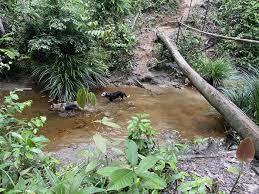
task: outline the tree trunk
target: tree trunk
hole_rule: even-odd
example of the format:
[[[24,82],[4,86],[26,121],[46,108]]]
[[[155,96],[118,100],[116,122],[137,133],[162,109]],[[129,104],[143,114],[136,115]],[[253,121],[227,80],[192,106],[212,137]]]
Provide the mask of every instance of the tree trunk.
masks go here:
[[[259,158],[259,127],[245,114],[233,103],[228,99],[221,93],[212,86],[207,83],[196,71],[192,69],[182,56],[177,49],[176,45],[170,41],[169,37],[166,36],[162,33],[158,33],[157,35],[164,43],[167,47],[177,63],[183,72],[202,95],[207,99],[209,103],[223,115],[226,121],[230,124],[232,128],[236,130],[240,136],[244,138],[246,137],[250,137],[254,144],[256,152],[255,151],[256,158]]]

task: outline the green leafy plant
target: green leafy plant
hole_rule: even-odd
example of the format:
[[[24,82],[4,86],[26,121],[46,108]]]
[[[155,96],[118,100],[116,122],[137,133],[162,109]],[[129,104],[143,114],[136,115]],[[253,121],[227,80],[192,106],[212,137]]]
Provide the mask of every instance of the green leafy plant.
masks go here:
[[[15,117],[18,113],[22,113],[25,108],[31,105],[32,101],[22,102],[16,102],[20,99],[15,92],[11,92],[10,95],[5,97],[4,102],[0,109],[0,144],[1,148],[0,161],[0,192],[15,193],[20,193],[24,192],[33,193],[66,193],[71,194],[80,193],[84,194],[97,193],[151,193],[155,194],[165,189],[169,183],[177,182],[177,190],[184,192],[195,192],[204,193],[205,190],[210,191],[211,179],[193,176],[194,180],[185,182],[186,177],[190,175],[183,171],[179,171],[177,167],[178,157],[182,150],[185,146],[175,143],[168,147],[154,150],[150,150],[148,146],[154,147],[155,142],[153,139],[154,133],[147,115],[144,114],[133,117],[128,126],[129,134],[124,143],[124,153],[120,154],[126,159],[119,162],[108,158],[108,150],[118,145],[118,142],[114,142],[103,137],[99,134],[94,135],[93,139],[96,145],[96,150],[87,155],[89,161],[79,164],[66,166],[57,171],[55,167],[57,161],[42,151],[47,139],[43,136],[36,135],[39,129],[43,127],[46,121],[45,117],[34,118],[30,120],[22,120]],[[117,129],[121,127],[108,118],[103,118],[99,123]],[[80,98],[87,93],[83,88],[79,93]],[[238,158],[244,158],[244,154],[239,154]],[[138,152],[145,150],[143,153]]]
[[[253,75],[243,74],[243,76],[237,81],[238,83],[234,86],[227,87],[222,89],[223,93],[235,104],[241,109],[257,123],[259,123],[259,114],[258,116],[259,111],[259,107],[258,103],[259,97],[259,86],[258,75]]]
[[[0,109],[0,146],[1,150],[0,159],[0,174],[1,172],[0,181],[0,188],[7,190],[15,187],[22,179],[27,178],[33,176],[34,169],[41,169],[45,166],[54,169],[56,162],[53,158],[47,155],[42,152],[44,145],[49,140],[42,136],[37,136],[36,134],[40,128],[42,128],[46,121],[46,117],[34,118],[28,121],[26,120],[18,119],[15,117],[18,113],[22,113],[25,108],[31,105],[31,101],[21,102],[17,102],[19,99],[18,95],[14,92],[10,92],[10,95],[5,97],[4,102]]]
[[[103,76],[107,71],[107,65],[103,63],[96,63],[91,60],[91,46],[94,41],[90,40],[93,38],[89,32],[97,27],[93,22],[88,24],[89,14],[87,11],[87,7],[82,1],[76,1],[78,2],[54,0],[56,1],[46,0],[42,1],[32,0],[28,15],[31,15],[26,22],[25,28],[23,33],[24,35],[23,39],[25,46],[23,46],[22,52],[28,54],[31,59],[33,72],[33,76],[43,88],[44,91],[48,91],[51,98],[57,99],[60,101],[72,101],[75,97],[76,92],[81,88],[85,86],[92,88],[102,86],[106,84],[105,80]]]
[[[132,0],[133,9],[134,8],[140,8],[144,11],[149,11],[153,10],[157,11],[161,11],[165,9],[172,11],[176,10],[178,8],[180,1],[178,0]]]
[[[222,81],[225,79],[227,79],[234,75],[234,69],[231,64],[231,61],[227,58],[209,59],[208,57],[201,55],[192,63],[194,69],[198,71],[202,77],[206,79],[209,83],[215,86],[219,86],[222,85]]]
[[[183,182],[177,189],[177,190],[182,192],[185,193],[197,193],[204,194],[208,192],[209,190],[206,188],[211,188],[212,184],[212,180],[208,178],[202,178],[194,175],[194,180],[190,181]]]
[[[96,97],[94,93],[90,92],[86,89],[84,88],[80,88],[82,89],[79,89],[77,93],[76,98],[77,103],[81,109],[85,109],[84,108],[87,103],[89,103],[94,106],[96,105]]]
[[[137,144],[138,148],[138,152],[141,154],[146,155],[151,151],[153,150],[155,146],[155,142],[154,137],[155,133],[156,133],[154,129],[152,128],[151,123],[149,119],[149,115],[147,114],[138,114],[140,115],[133,116],[129,122],[127,129],[128,131],[128,139],[131,140],[132,140]]]
[[[222,34],[234,37],[252,39],[257,40],[259,39],[258,32],[258,1],[254,0],[218,0],[213,2],[214,6],[215,7],[211,17],[216,26],[218,27]],[[225,53],[226,51],[231,54],[231,57],[235,60],[235,64],[243,69],[250,70],[250,71],[258,69],[257,65],[259,60],[258,55],[259,49],[256,44],[245,44],[237,42],[221,40],[220,44],[218,46],[219,50]],[[235,3],[235,6],[232,4]]]
[[[127,188],[128,193],[137,192],[145,192],[159,190],[163,189],[167,186],[165,180],[153,172],[148,171],[153,167],[154,167],[158,160],[155,156],[148,156],[144,158],[138,163],[138,149],[137,145],[134,141],[130,140],[126,140],[125,145],[125,152],[126,158],[129,164],[130,164],[130,168],[118,168],[120,169],[108,167],[96,171],[101,175],[109,177],[108,192],[113,190],[118,191]]]
[[[209,138],[204,138],[199,136],[195,136],[192,140],[192,142],[193,148],[195,152],[199,152],[200,146],[206,143],[207,141],[208,143]]]
[[[196,51],[200,50],[200,44],[202,40],[202,38],[200,35],[187,31],[183,31],[185,32],[181,35],[179,35],[178,41],[177,45],[179,48],[180,53],[187,59],[187,61],[191,62],[197,58],[198,54],[197,54],[198,52]]]
[[[18,50],[17,52],[13,47],[12,42],[13,44],[13,38],[11,33],[8,34],[6,34],[1,37],[0,38],[0,72],[1,74],[1,69],[7,68],[5,69],[9,70],[10,68],[11,63],[12,65],[12,60],[19,56]]]

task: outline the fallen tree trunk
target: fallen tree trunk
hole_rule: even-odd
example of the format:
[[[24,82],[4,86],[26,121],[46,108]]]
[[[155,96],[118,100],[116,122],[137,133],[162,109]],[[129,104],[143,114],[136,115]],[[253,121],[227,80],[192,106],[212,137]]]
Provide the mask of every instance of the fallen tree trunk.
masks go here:
[[[230,124],[232,128],[236,130],[240,136],[244,138],[246,137],[250,137],[254,144],[256,152],[256,158],[259,158],[259,127],[245,114],[233,103],[228,99],[221,93],[212,86],[205,81],[196,71],[192,69],[179,52],[176,46],[167,36],[162,33],[158,33],[157,35],[164,43],[167,47],[177,63],[183,72],[189,79],[196,88],[208,101],[216,110],[223,115],[226,121]]]

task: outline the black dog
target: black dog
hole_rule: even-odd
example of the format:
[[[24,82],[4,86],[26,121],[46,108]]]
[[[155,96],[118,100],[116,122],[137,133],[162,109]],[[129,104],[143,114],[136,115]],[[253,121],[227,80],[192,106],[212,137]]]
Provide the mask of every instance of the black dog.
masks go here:
[[[120,97],[123,99],[125,96],[127,98],[128,97],[124,92],[119,91],[112,93],[104,92],[100,95],[103,97],[104,97],[108,98],[111,102],[116,99]]]

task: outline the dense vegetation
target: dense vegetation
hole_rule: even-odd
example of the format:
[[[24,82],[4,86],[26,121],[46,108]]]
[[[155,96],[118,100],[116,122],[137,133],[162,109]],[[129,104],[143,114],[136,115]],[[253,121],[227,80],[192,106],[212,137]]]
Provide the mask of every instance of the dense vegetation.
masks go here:
[[[258,22],[259,14],[259,6],[258,1],[254,0],[218,0],[214,2],[214,11],[210,16],[212,20],[219,29],[220,32],[228,36],[250,39],[255,40],[259,40],[259,20]],[[221,40],[218,46],[220,51],[224,52],[228,51],[228,52],[235,60],[235,65],[239,68],[250,71],[258,69],[259,57],[258,59],[259,48],[257,44],[243,43],[238,42],[228,41]]]
[[[147,115],[137,115],[132,117],[128,124],[128,136],[124,143],[124,152],[121,159],[117,161],[109,157],[108,151],[114,146],[118,147],[116,142],[112,142],[97,134],[93,138],[96,144],[96,151],[89,154],[84,154],[87,158],[84,163],[72,166],[68,166],[59,170],[55,166],[59,163],[52,156],[48,155],[42,151],[44,145],[48,140],[43,136],[38,136],[37,133],[43,126],[46,121],[45,117],[32,118],[31,120],[25,120],[16,118],[17,114],[22,113],[24,109],[31,105],[32,101],[18,102],[19,98],[15,92],[10,92],[10,96],[6,96],[3,104],[0,109],[0,145],[1,149],[0,160],[0,192],[9,193],[7,194],[24,192],[29,193],[69,193],[73,194],[78,193],[152,193],[154,194],[165,189],[169,184],[176,183],[178,191],[186,192],[197,191],[202,194],[211,191],[213,181],[208,178],[204,178],[181,171],[177,168],[178,155],[186,149],[185,145],[175,143],[168,147],[164,148],[158,148],[154,136],[155,132]],[[105,118],[98,122],[111,127],[120,127],[107,118]]]
[[[120,69],[129,69],[132,65],[132,49],[135,44],[135,39],[131,24],[128,19],[133,18],[135,13],[139,11],[145,11],[158,9],[169,4],[174,10],[177,6],[178,0],[165,0],[161,1],[151,0],[146,1],[140,0],[121,0],[109,1],[103,0],[99,1],[93,0],[74,1],[70,0],[55,0],[1,1],[1,19],[0,24],[1,34],[10,33],[1,37],[0,42],[0,47],[1,61],[0,65],[2,76],[19,72],[32,73],[32,77],[40,84],[43,90],[49,93],[50,98],[56,99],[60,101],[70,101],[74,99],[76,91],[81,87],[85,86],[91,89],[105,85],[107,82],[105,78],[108,74],[109,70]]]
[[[240,42],[211,38],[209,40],[199,34],[185,30],[184,33],[179,36],[178,44],[180,51],[195,69],[211,84],[212,84],[218,88],[257,123],[259,123],[258,116],[259,111],[258,102],[259,96],[258,89],[259,85],[258,76],[259,69],[258,64],[259,56],[258,58],[259,48],[258,44]],[[218,0],[210,4],[210,8],[208,26],[214,25],[217,33],[223,34],[229,36],[248,39],[259,40],[258,27],[259,5],[256,0],[235,1],[227,0]],[[206,51],[206,42],[217,42],[213,48],[213,55]],[[203,18],[196,16],[198,21],[194,21],[199,29],[199,23],[203,23]]]
[[[173,10],[178,6],[179,0],[48,0],[8,1],[0,0],[0,34],[0,68],[1,78],[20,72],[30,73],[39,83],[44,91],[48,92],[50,97],[63,101],[71,101],[77,98],[79,106],[83,108],[86,102],[97,103],[94,94],[83,88],[89,89],[101,86],[106,84],[106,77],[110,71],[120,68],[124,70],[131,67],[133,47],[136,43],[132,26],[128,19],[135,17],[136,13],[141,11],[158,10],[169,5]],[[0,193],[74,193],[150,193],[155,194],[163,191],[172,183],[176,191],[184,193],[213,193],[213,180],[201,177],[177,169],[178,156],[186,150],[186,145],[176,143],[166,147],[158,147],[155,137],[155,132],[147,114],[133,116],[129,122],[127,128],[128,134],[124,142],[121,160],[115,160],[109,157],[109,151],[114,145],[118,148],[117,144],[97,134],[93,137],[96,144],[96,151],[87,155],[86,162],[79,164],[58,169],[58,161],[50,155],[43,152],[44,145],[48,142],[47,137],[37,135],[46,122],[46,117],[33,118],[29,120],[21,119],[20,114],[31,105],[31,101],[19,102],[19,97],[14,91],[5,97],[0,109]],[[199,34],[185,33],[178,41],[181,51],[199,73],[209,82],[225,93],[228,97],[259,124],[259,115],[258,46],[254,45],[221,40],[216,46],[217,56],[210,56],[205,52],[198,54],[197,50],[201,52],[201,42],[205,40]],[[217,13],[213,12],[210,17],[220,32],[227,35],[258,40],[258,3],[254,0],[237,1],[225,0],[218,0],[212,4]],[[106,117],[98,122],[112,128],[121,128]],[[159,59],[171,59],[159,44],[156,49],[162,51]],[[232,6],[234,2],[238,6]],[[235,82],[229,82],[233,78]]]

